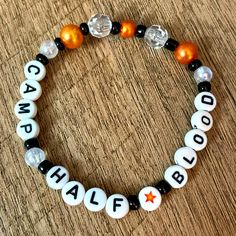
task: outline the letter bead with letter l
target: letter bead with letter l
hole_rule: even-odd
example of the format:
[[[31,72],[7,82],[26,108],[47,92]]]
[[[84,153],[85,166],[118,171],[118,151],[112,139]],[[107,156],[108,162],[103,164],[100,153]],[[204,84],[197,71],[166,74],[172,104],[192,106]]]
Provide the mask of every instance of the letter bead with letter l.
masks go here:
[[[196,165],[197,161],[197,155],[195,151],[192,148],[188,147],[180,147],[175,153],[174,157],[175,163],[181,166],[186,169],[190,169],[194,167]]]
[[[93,212],[97,212],[101,210],[105,207],[107,199],[106,193],[101,189],[99,188],[90,188],[85,194],[84,201],[85,207],[89,210]]]

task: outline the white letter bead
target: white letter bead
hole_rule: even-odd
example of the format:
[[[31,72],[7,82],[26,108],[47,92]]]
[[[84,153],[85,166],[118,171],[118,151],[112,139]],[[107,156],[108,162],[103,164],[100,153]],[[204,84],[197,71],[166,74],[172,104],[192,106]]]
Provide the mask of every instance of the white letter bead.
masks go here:
[[[208,92],[202,92],[198,94],[195,98],[194,103],[197,110],[201,110],[210,111],[214,110],[214,109],[216,106],[216,99],[214,95],[212,93]]]
[[[125,216],[129,211],[129,204],[127,198],[120,194],[112,194],[107,200],[105,209],[107,213],[110,217],[115,219],[119,219]]]
[[[42,90],[41,86],[38,82],[34,80],[29,79],[24,81],[23,81],[21,85],[20,86],[20,93],[23,98],[26,99],[34,101],[38,99],[41,95],[42,94]]]
[[[21,120],[25,119],[34,118],[36,116],[37,112],[37,108],[36,104],[32,101],[25,99],[21,99],[23,100],[18,101],[16,105],[15,106],[14,111],[17,118]]]
[[[213,125],[213,119],[210,113],[206,111],[202,110],[199,110],[192,115],[191,120],[191,124],[193,128],[196,128],[201,130],[205,132],[211,129]]]
[[[164,175],[164,179],[174,188],[181,188],[187,183],[188,177],[186,170],[182,167],[178,165],[173,165],[169,167],[168,167],[165,172]]]
[[[194,167],[196,165],[197,161],[197,155],[195,151],[192,148],[188,147],[181,147],[175,152],[174,159],[176,164],[180,166],[181,166],[186,169],[190,169]]]
[[[83,201],[85,193],[85,191],[84,186],[79,182],[75,181],[71,181],[67,183],[66,183],[62,189],[62,197],[65,203],[66,203],[69,205],[74,206],[79,204]]]
[[[16,129],[17,133],[18,136],[24,141],[32,138],[36,138],[38,135],[40,130],[39,127],[38,123],[35,120],[31,119],[24,119],[19,122]]]
[[[99,188],[90,188],[85,194],[84,201],[85,207],[89,210],[93,212],[97,212],[101,210],[105,207],[107,199],[106,193],[101,189]]]
[[[195,151],[199,151],[205,148],[207,144],[207,137],[205,133],[201,130],[197,129],[193,129],[189,131],[186,134],[184,139],[185,145],[195,150]]]
[[[69,172],[62,166],[55,166],[51,168],[46,175],[46,180],[49,187],[56,190],[61,189],[62,189],[69,180]]]
[[[40,62],[36,60],[33,60],[29,62],[24,66],[24,73],[27,79],[31,79],[33,80],[40,81],[44,78],[46,74],[46,70],[44,65]]]
[[[147,211],[153,211],[157,209],[160,206],[161,202],[161,195],[159,191],[155,188],[150,186],[146,186],[148,187],[145,187],[140,191],[138,196],[140,204],[143,209]]]

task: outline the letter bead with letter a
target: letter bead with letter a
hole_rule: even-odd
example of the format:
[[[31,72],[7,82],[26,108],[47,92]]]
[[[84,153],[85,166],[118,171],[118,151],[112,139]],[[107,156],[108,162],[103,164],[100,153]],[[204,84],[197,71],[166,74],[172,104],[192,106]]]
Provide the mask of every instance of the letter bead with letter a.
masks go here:
[[[62,189],[62,197],[65,203],[66,203],[69,205],[74,206],[79,204],[83,201],[85,193],[85,191],[84,187],[80,182],[76,181],[71,181],[67,183],[66,183]]]

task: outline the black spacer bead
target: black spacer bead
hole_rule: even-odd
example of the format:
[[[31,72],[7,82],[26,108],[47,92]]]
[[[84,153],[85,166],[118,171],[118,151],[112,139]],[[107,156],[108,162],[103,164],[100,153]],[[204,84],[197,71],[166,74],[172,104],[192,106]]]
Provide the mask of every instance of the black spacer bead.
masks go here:
[[[40,53],[36,55],[36,60],[40,62],[44,65],[47,65],[49,62],[48,58],[44,55]]]
[[[127,197],[128,203],[129,201],[129,206],[131,210],[138,210],[140,207],[140,203],[138,197],[135,195],[131,195]]]
[[[38,141],[37,138],[31,138],[33,139],[29,139],[24,142],[24,146],[26,150],[28,150],[35,147],[39,148],[40,146]]]
[[[156,184],[155,187],[162,195],[166,194],[171,191],[171,186],[167,181],[163,180],[162,180]]]
[[[55,165],[53,163],[47,160],[42,161],[38,166],[38,170],[44,175],[48,173],[47,172]]]
[[[85,36],[89,34],[89,28],[87,24],[88,23],[81,23],[80,26],[81,31],[84,36],[85,34]]]
[[[211,86],[210,82],[206,81],[202,82],[201,81],[198,85],[198,91],[201,92],[210,92],[211,90]]]
[[[115,35],[120,33],[121,25],[119,22],[112,22],[112,27],[110,33],[111,31],[111,34]]]
[[[202,66],[202,62],[198,59],[196,59],[192,61],[188,66],[188,68],[189,70],[194,72],[195,70]]]
[[[61,51],[65,49],[65,47],[61,39],[58,37],[57,39],[56,37],[54,41],[59,51],[60,50]]]
[[[143,25],[137,25],[135,35],[137,38],[143,38],[145,34],[147,27]]]
[[[169,38],[166,42],[164,46],[165,48],[171,51],[175,51],[176,47],[177,48],[179,44],[179,42],[171,38]]]

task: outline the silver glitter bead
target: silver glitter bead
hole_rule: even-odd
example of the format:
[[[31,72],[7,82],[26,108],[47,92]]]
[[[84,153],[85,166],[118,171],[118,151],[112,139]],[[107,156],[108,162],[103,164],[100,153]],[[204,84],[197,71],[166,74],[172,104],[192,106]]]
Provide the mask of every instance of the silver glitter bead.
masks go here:
[[[168,33],[166,29],[159,25],[153,25],[148,28],[147,29],[145,33],[144,38],[145,42],[151,47],[157,49],[162,48],[165,44],[168,39]]]
[[[209,67],[205,66],[203,66],[199,67],[196,71],[195,69],[194,75],[194,78],[198,85],[201,82],[208,81],[209,83],[212,79],[213,73],[211,69]]]
[[[53,42],[55,41],[47,40],[45,41],[43,41],[40,47],[39,52],[44,55],[49,59],[51,59],[57,56],[59,50],[58,49],[55,43]]]
[[[112,27],[112,23],[109,17],[106,15],[98,13],[90,18],[88,22],[89,32],[90,30],[91,35],[95,37],[100,38],[108,36],[110,32]]]
[[[33,167],[37,168],[40,163],[45,160],[45,154],[43,150],[39,148],[34,147],[36,148],[32,148],[28,150],[25,154],[25,160],[26,164],[32,167]]]

